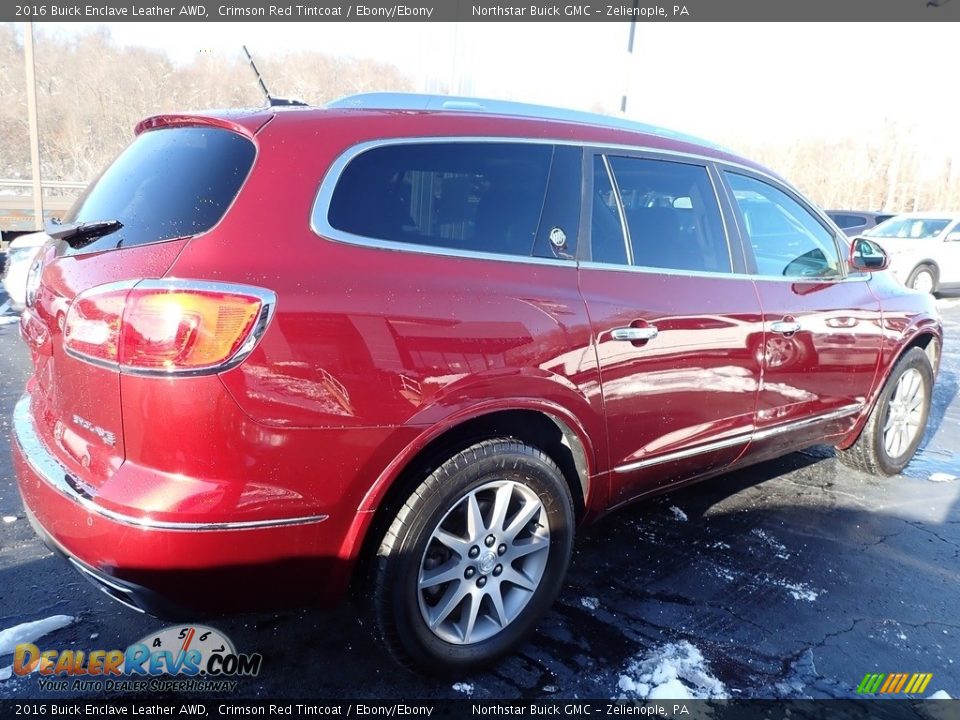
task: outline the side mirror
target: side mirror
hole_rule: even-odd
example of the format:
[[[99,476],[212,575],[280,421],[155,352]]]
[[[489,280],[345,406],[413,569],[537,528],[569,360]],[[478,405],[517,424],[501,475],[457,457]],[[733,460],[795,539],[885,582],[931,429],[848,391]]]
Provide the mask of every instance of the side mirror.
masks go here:
[[[889,265],[889,257],[880,245],[873,241],[861,237],[854,239],[851,243],[848,261],[851,268],[861,272],[878,272],[886,269]]]
[[[950,242],[960,242],[960,230],[954,230],[945,236],[945,241]]]

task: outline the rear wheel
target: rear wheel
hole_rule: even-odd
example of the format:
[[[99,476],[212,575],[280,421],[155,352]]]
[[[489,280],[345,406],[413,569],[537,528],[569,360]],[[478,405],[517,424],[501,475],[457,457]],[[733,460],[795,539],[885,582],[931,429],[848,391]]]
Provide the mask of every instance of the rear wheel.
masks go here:
[[[928,357],[922,349],[913,347],[900,358],[885,385],[858,440],[850,448],[839,453],[840,460],[850,466],[872,474],[895,475],[902,471],[912,458],[921,441],[929,413],[933,384],[933,370]]]
[[[512,439],[496,439],[478,443],[450,458],[420,484],[397,514],[380,545],[373,571],[372,612],[375,632],[399,662],[436,674],[459,675],[483,667],[515,647],[552,604],[561,586],[571,554],[575,515],[569,489],[556,463],[539,449]]]
[[[937,288],[937,274],[935,269],[928,265],[920,265],[912,271],[906,284],[909,287],[920,292],[931,294],[935,293]]]

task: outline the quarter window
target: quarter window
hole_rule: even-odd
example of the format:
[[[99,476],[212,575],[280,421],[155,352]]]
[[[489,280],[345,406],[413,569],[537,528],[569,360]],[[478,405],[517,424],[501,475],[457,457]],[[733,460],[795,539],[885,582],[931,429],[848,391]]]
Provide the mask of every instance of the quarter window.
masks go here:
[[[833,235],[805,207],[781,190],[765,182],[741,174],[726,172],[726,176],[732,190],[741,215],[743,226],[752,248],[759,275],[782,277],[837,277],[842,275],[840,255]]]
[[[731,262],[720,212],[707,170],[704,166],[644,158],[608,157],[609,163],[626,222],[633,265],[688,271],[731,272]]]
[[[461,250],[525,256],[531,256],[544,202],[553,149],[550,145],[511,143],[437,143],[384,145],[358,155],[345,168],[333,192],[328,213],[329,225],[338,230],[368,238]]]

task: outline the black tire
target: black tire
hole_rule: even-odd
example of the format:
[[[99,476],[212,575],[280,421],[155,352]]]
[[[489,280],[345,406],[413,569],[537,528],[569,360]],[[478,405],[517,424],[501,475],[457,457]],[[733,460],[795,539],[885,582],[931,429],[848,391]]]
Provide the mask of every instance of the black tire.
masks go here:
[[[570,490],[557,464],[541,450],[514,439],[501,438],[482,441],[454,455],[422,481],[399,510],[381,542],[369,576],[372,584],[369,605],[374,633],[401,665],[436,675],[460,676],[485,667],[517,646],[551,606],[562,585],[572,551],[575,517]],[[456,606],[462,619],[473,602],[487,613],[476,621],[494,635],[476,642],[448,641],[431,629],[425,616],[430,611],[430,596],[418,586],[432,562],[455,569],[458,578],[429,591],[454,595],[461,591],[471,593],[470,601]],[[497,493],[494,485],[511,487],[507,496],[520,503],[503,512],[500,527],[508,526],[511,518],[524,528],[513,540],[506,529],[489,549],[484,548],[478,560],[470,560],[438,543],[433,533],[458,521],[458,512],[468,512],[472,495],[483,514],[483,525],[496,526],[493,503],[487,503],[488,493]],[[528,559],[509,561],[509,569],[481,569],[481,563],[498,562],[496,554],[510,541],[512,554],[516,539],[528,532],[526,541],[546,542],[548,548],[537,551],[540,576],[534,590],[524,590],[509,583],[508,574],[516,567],[525,570]],[[485,597],[495,592],[503,609],[507,598],[517,614],[494,631],[493,600]],[[526,510],[539,504],[541,508],[528,524],[519,521]],[[464,563],[473,563],[471,579],[459,579]],[[548,535],[546,541],[532,534],[543,533],[544,516]],[[450,555],[441,561],[433,556],[446,550]],[[477,590],[481,573],[486,580]],[[464,537],[470,537],[470,529],[465,526]],[[479,601],[472,593],[483,593]]]
[[[915,267],[908,277],[906,284],[907,288],[916,289],[915,285],[920,277],[925,274],[929,276],[929,292],[931,295],[936,293],[938,289],[938,272],[936,267],[926,264],[922,264]]]
[[[849,449],[838,451],[838,457],[845,465],[873,475],[893,476],[900,473],[911,460],[923,437],[930,409],[934,376],[929,358],[921,348],[915,347],[907,351],[896,363],[885,384],[857,441]],[[918,431],[902,451],[893,456],[886,449],[884,439],[884,428],[891,414],[891,401],[901,377],[913,368],[919,372],[924,393]]]

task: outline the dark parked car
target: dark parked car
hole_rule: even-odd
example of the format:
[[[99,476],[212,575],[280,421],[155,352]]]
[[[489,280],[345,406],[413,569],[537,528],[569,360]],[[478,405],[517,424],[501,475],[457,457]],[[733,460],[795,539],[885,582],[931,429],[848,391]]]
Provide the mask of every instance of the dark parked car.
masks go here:
[[[895,213],[886,213],[867,211],[841,210],[826,210],[827,215],[851,238],[875,226],[896,215]]]
[[[531,106],[374,94],[319,108],[157,116],[139,123],[134,141],[82,196],[31,270],[21,328],[35,368],[14,416],[14,463],[28,516],[40,535],[109,596],[148,613],[226,611],[285,604],[336,602],[352,583],[375,632],[398,660],[426,671],[462,674],[512,650],[547,611],[564,581],[576,528],[628,502],[816,444],[834,444],[845,462],[876,475],[896,475],[911,459],[924,431],[941,348],[941,325],[931,298],[905,289],[883,270],[887,257],[867,240],[850,243],[822,213],[773,172],[714,146],[664,130]]]

